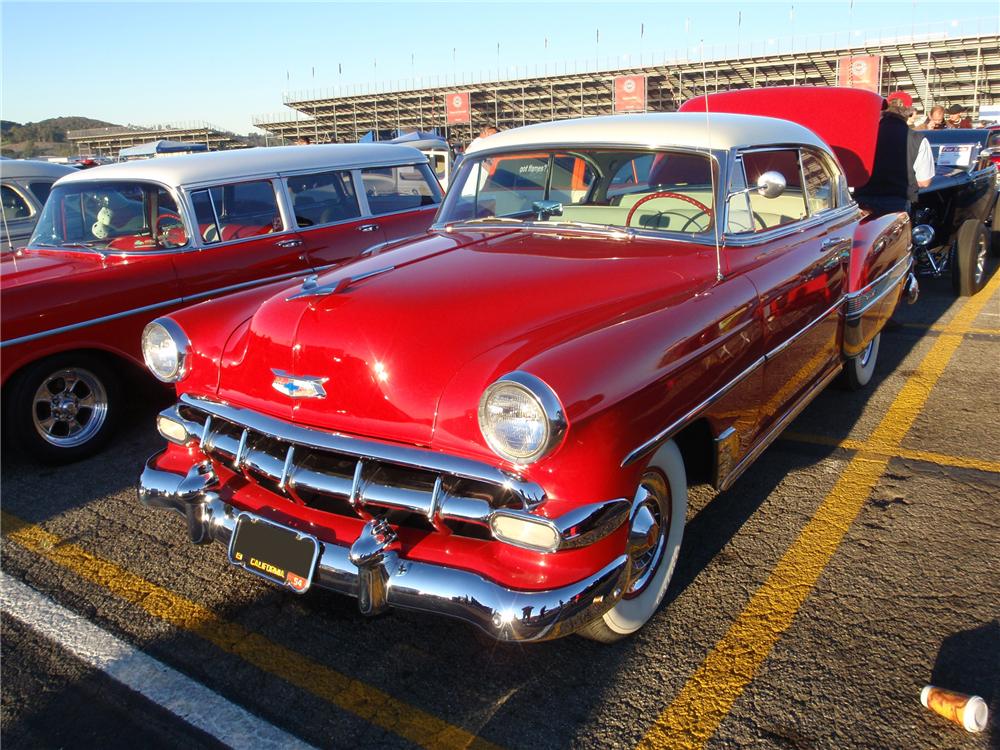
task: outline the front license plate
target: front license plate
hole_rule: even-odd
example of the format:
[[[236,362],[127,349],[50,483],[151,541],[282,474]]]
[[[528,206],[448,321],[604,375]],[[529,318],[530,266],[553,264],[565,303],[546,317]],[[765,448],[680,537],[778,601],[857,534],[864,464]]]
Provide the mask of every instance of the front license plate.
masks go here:
[[[242,512],[238,517],[229,550],[229,558],[232,563],[273,582],[287,587],[298,593],[303,593],[309,588],[319,551],[319,542],[313,537]]]

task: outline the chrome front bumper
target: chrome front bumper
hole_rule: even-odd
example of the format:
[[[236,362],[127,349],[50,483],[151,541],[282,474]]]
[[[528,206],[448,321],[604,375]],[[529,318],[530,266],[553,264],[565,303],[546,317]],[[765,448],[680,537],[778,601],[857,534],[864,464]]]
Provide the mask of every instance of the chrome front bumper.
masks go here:
[[[356,597],[363,614],[375,614],[391,606],[445,615],[469,622],[500,641],[539,641],[565,636],[602,615],[619,600],[631,573],[630,557],[624,553],[594,575],[565,587],[543,591],[521,591],[509,589],[472,572],[403,558],[393,530],[382,521],[370,521],[350,547],[320,541],[320,550],[312,585]],[[139,500],[147,506],[177,511],[186,518],[190,541],[199,544],[217,541],[228,548],[240,511],[222,501],[214,490],[218,480],[208,462],[193,465],[185,476],[155,468],[159,453],[148,460],[139,480]]]

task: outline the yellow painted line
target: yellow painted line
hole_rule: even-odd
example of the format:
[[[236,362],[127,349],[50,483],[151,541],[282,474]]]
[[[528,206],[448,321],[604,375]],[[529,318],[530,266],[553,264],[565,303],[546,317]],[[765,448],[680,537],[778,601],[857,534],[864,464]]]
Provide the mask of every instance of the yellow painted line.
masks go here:
[[[888,458],[859,453],[850,460],[827,497],[741,613],[639,743],[640,749],[667,748],[685,750],[701,749],[718,728],[801,607],[888,465]],[[1000,274],[996,275],[979,294],[966,300],[953,320],[946,325],[910,378],[905,383],[868,441],[896,452],[962,340],[965,331],[1000,286]]]
[[[262,670],[416,744],[434,750],[449,748],[494,748],[498,747],[369,685],[321,665],[234,622],[223,619],[209,609],[144,579],[61,538],[37,525],[26,522],[4,511],[0,511],[4,538],[69,570],[81,578],[97,585],[177,628],[192,632],[222,650],[237,656]]]
[[[906,328],[935,332],[944,332],[948,330],[948,324],[936,324],[930,325],[915,323],[903,323],[902,326]],[[1000,329],[969,327],[963,331],[963,335],[973,334],[991,336],[1000,336]]]
[[[882,450],[881,447],[868,442],[851,439],[838,439],[809,433],[787,432],[781,436],[781,440],[828,446],[853,451],[861,451],[880,458],[891,458],[895,457],[926,462],[941,466],[972,469],[993,473],[1000,473],[1000,461],[993,461],[971,457],[957,456],[928,451],[922,451],[899,448],[892,452]]]

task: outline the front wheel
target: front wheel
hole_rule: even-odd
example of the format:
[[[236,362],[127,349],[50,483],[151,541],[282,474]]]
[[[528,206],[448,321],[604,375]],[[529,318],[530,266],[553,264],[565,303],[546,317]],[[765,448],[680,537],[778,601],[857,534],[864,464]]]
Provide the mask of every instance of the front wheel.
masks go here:
[[[971,296],[983,287],[985,279],[985,268],[990,241],[987,230],[983,223],[975,219],[967,219],[960,227],[957,237],[952,272],[953,289],[959,296]]]
[[[845,364],[841,381],[846,390],[859,390],[867,386],[873,376],[876,366],[879,349],[881,333],[878,333],[861,353],[847,360]]]
[[[685,467],[678,446],[670,440],[656,452],[640,482],[630,517],[628,550],[631,560],[631,574],[621,598],[614,607],[580,630],[579,634],[590,639],[607,643],[615,642],[639,630],[654,614],[662,601],[674,571],[683,536],[687,506],[687,488]]]
[[[6,429],[9,439],[28,456],[44,463],[59,464],[79,460],[95,453],[108,441],[117,420],[122,391],[120,378],[98,357],[85,353],[66,353],[45,358],[26,367],[11,382],[6,407]]]

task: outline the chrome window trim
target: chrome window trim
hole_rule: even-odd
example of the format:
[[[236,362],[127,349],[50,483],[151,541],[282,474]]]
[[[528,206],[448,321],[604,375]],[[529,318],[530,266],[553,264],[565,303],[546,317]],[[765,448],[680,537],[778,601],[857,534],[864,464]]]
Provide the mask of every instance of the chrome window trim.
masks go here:
[[[243,184],[253,182],[270,182],[275,195],[276,206],[283,223],[283,230],[247,237],[212,243],[207,243],[201,235],[200,231],[195,231],[192,236],[196,237],[195,244],[192,248],[200,251],[236,245],[248,242],[259,241],[263,238],[280,237],[297,233],[296,229],[291,228],[287,215],[285,215],[283,202],[284,190],[279,178],[272,172],[265,176],[259,176],[252,178],[235,180],[221,183],[215,182],[194,187],[188,186],[181,188],[186,198],[186,206],[192,218],[196,218],[193,203],[193,193],[202,190],[207,190],[216,220],[217,226],[221,232],[221,222],[211,192],[211,188],[223,188],[230,185]]]
[[[108,322],[130,316],[168,307],[184,305],[216,295],[287,279],[327,270],[339,264],[329,264],[311,269],[307,268],[263,278],[255,279],[186,296],[174,298],[149,305],[103,316],[96,318],[0,342],[0,348],[28,342],[67,332]]]
[[[4,219],[8,223],[12,223],[29,220],[40,212],[36,201],[32,200],[33,196],[29,197],[25,194],[30,192],[27,188],[15,182],[3,182],[0,187],[9,189],[18,197],[22,200],[29,211],[29,215],[13,219]]]
[[[660,443],[669,438],[741,382],[763,364],[774,357],[811,329],[826,319],[842,306],[846,297],[840,297],[837,302],[795,334],[795,335],[756,360],[734,378],[661,431],[634,449],[623,458],[620,466],[624,468],[650,452]]]
[[[373,213],[368,201],[367,190],[364,184],[362,172],[366,169],[378,169],[387,167],[372,164],[357,168],[351,172],[356,174],[356,185],[360,187],[360,194],[364,194],[365,217],[376,218],[389,217],[432,208],[436,211],[443,205],[444,195],[432,169],[428,166],[432,180],[428,182],[428,174],[422,174],[426,184],[433,192],[437,190],[436,203],[384,213]],[[415,166],[411,161],[403,164],[388,165],[392,168],[399,168],[407,166]],[[422,164],[427,165],[426,159]]]
[[[809,230],[838,219],[853,219],[860,211],[856,203],[848,205],[828,210],[805,219],[776,227],[765,232],[755,233],[740,233],[724,235],[724,243],[726,247],[749,247],[758,245],[769,241]]]

